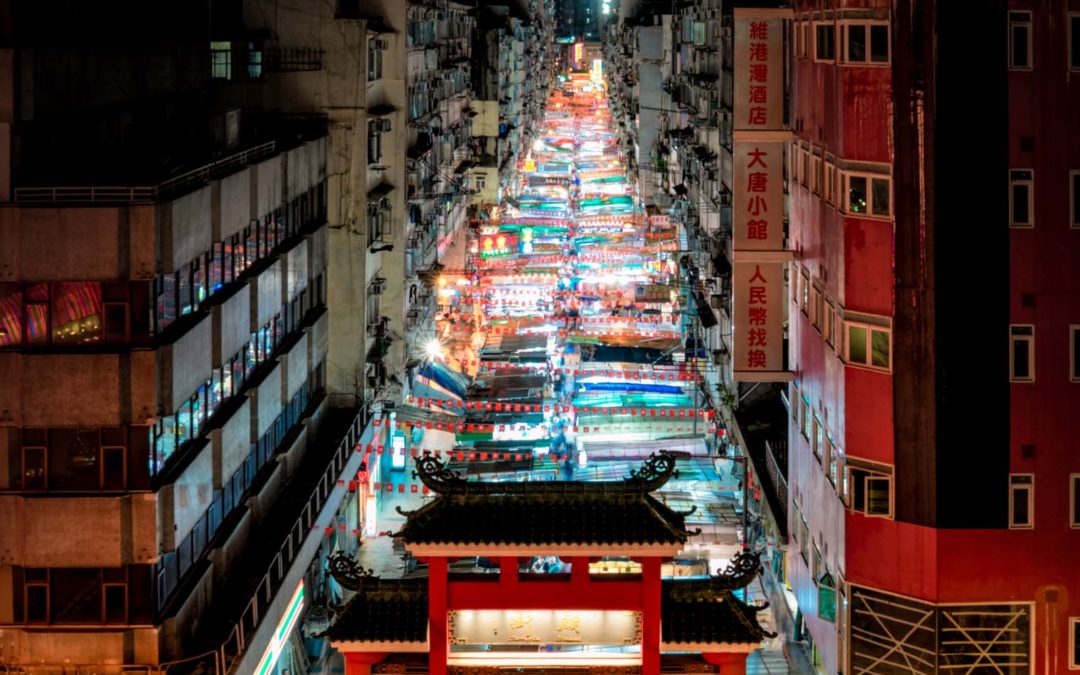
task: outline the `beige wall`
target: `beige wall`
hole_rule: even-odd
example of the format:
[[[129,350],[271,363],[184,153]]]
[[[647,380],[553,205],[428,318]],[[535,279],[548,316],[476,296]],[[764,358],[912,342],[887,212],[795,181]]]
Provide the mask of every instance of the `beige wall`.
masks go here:
[[[207,317],[191,328],[174,343],[159,350],[158,354],[161,371],[164,414],[169,414],[173,412],[210,378],[212,366],[212,321]]]
[[[309,356],[309,337],[305,333],[292,348],[289,353],[282,357],[283,363],[287,373],[284,392],[284,401],[289,401],[308,377],[310,371]]]
[[[253,427],[256,439],[260,437],[270,426],[281,412],[282,398],[282,374],[283,370],[279,365],[275,364],[274,368],[268,373],[255,392],[255,399],[257,414],[257,418]]]
[[[116,426],[122,423],[120,415],[120,357],[114,354],[72,355],[32,355],[7,352],[0,355],[0,411],[7,411],[12,425],[32,427],[55,426]]]
[[[253,328],[251,318],[251,293],[242,288],[222,304],[213,308],[213,313],[215,329],[215,365],[222,365],[226,359],[231,358],[244,344],[248,342]]]
[[[286,278],[286,300],[290,300],[307,287],[309,280],[309,241],[305,238],[287,253],[286,260],[287,273]]]
[[[179,197],[170,202],[162,204],[159,211],[166,234],[165,239],[171,243],[171,248],[163,251],[161,266],[163,271],[175,271],[210,249],[212,241],[210,227],[212,216],[212,188],[208,186]]]
[[[220,184],[221,241],[225,240],[232,235],[241,231],[249,225],[254,216],[251,211],[251,169],[246,169],[221,179]]]
[[[257,164],[254,168],[256,181],[255,214],[259,216],[272,212],[276,208],[280,206],[283,200],[283,159],[281,154]]]
[[[246,458],[251,449],[252,436],[251,431],[251,416],[252,404],[250,400],[246,400],[224,424],[220,429],[213,432],[214,454],[217,458],[215,470],[214,483],[215,487],[220,488],[230,479]]]
[[[256,328],[263,326],[267,321],[280,311],[283,301],[283,282],[282,278],[283,268],[283,261],[278,259],[253,281],[255,305],[252,309]]]
[[[162,488],[158,496],[162,501],[162,528],[164,550],[172,550],[186,537],[196,522],[204,513],[212,501],[214,470],[214,452],[205,449],[191,461],[173,484]]]
[[[0,207],[0,281],[17,281],[105,280],[119,278],[121,267],[118,240],[120,208],[26,208]]]

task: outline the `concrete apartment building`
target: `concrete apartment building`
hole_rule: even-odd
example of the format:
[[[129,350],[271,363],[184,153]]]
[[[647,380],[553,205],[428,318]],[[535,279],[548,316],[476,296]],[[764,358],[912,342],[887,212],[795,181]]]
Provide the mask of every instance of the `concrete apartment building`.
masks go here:
[[[276,500],[291,496],[328,410],[326,367],[328,344],[325,119],[219,107],[212,99],[212,79],[252,75],[255,64],[219,57],[205,13],[194,17],[181,3],[141,10],[129,2],[106,7],[66,5],[60,19],[52,3],[4,5],[3,89],[0,218],[3,299],[0,514],[5,525],[0,542],[0,663],[44,669],[61,664],[159,664],[201,646],[216,612],[228,613],[223,581],[253,574],[247,550],[262,531]]]
[[[0,532],[0,666],[28,673],[141,665],[149,673],[176,659],[172,672],[297,668],[335,658],[324,644],[304,645],[325,614],[324,560],[335,551],[355,552],[373,495],[355,488],[361,467],[353,446],[370,435],[373,404],[396,402],[406,387],[406,361],[430,338],[435,301],[432,285],[441,259],[467,223],[472,153],[470,56],[476,21],[466,6],[453,3],[345,2],[283,5],[265,0],[144,5],[123,0],[92,6],[57,2],[0,4],[0,378],[0,517],[12,526]],[[549,53],[554,14],[551,2],[531,2],[509,48],[517,64]],[[493,101],[507,100],[523,126],[541,107],[546,81],[522,82],[520,77],[491,92]]]
[[[473,203],[482,209],[488,209],[499,204],[507,186],[506,182],[520,158],[521,149],[530,143],[529,133],[541,112],[547,91],[554,77],[551,62],[554,57],[552,3],[533,0],[528,3],[509,3],[505,5],[489,5],[479,8],[474,44],[473,89],[473,145],[474,165],[470,172],[470,185],[473,195]]]

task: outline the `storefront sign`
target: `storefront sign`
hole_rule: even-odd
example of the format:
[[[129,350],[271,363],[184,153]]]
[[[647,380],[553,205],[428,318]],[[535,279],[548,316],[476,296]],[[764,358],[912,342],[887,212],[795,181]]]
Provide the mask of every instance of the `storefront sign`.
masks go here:
[[[272,636],[270,642],[254,672],[258,675],[267,675],[274,672],[274,667],[279,659],[288,641],[290,634],[296,626],[303,612],[304,604],[304,584],[302,579],[285,609],[284,613]]]
[[[734,58],[734,129],[739,130],[778,130],[783,128],[783,69],[782,54],[783,20],[776,11],[735,8]]]
[[[733,265],[734,349],[733,362],[735,379],[742,381],[759,381],[763,373],[782,371],[783,319],[783,262],[737,262]]]
[[[518,242],[518,238],[516,234],[502,233],[485,235],[480,239],[480,250],[481,256],[485,258],[495,256],[506,255],[513,252],[517,252]]]
[[[784,142],[748,141],[736,140],[734,144],[734,193],[737,197],[733,203],[733,250],[755,250],[770,251],[783,249],[783,184]]]
[[[636,302],[655,303],[669,303],[674,301],[673,294],[677,292],[677,287],[660,284],[643,284],[635,286],[635,294],[634,298]]]
[[[484,645],[520,648],[526,645],[638,645],[641,640],[641,616],[639,612],[626,611],[558,610],[459,610],[449,612],[449,639],[451,650],[468,651],[467,646]]]

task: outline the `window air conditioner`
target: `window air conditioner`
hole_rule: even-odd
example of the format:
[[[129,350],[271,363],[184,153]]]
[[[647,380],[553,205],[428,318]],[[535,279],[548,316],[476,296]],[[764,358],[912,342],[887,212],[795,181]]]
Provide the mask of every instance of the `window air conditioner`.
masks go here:
[[[383,118],[378,120],[377,121],[377,127],[378,131],[383,132],[387,132],[391,131],[391,120],[387,118]]]
[[[383,39],[375,39],[375,48],[381,50],[387,50],[389,47],[388,41]]]

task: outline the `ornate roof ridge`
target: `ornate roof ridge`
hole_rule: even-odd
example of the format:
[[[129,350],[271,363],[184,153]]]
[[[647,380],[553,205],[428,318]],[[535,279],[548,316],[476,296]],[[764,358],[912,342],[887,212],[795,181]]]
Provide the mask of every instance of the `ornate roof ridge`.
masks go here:
[[[339,552],[332,556],[328,561],[330,573],[339,584],[348,589],[370,598],[377,596],[387,599],[401,599],[418,597],[427,593],[427,578],[399,579],[384,579],[374,575],[373,571],[358,565],[349,555]]]
[[[461,474],[448,468],[446,462],[429,455],[417,457],[413,476],[419,478],[428,489],[439,495],[504,495],[508,496],[539,495],[577,495],[581,496],[616,495],[634,495],[643,496],[660,488],[677,473],[675,469],[676,455],[662,450],[647,457],[640,469],[632,470],[629,476],[620,481],[599,481],[487,482],[466,480]]]
[[[744,588],[752,582],[761,571],[761,564],[757,553],[744,549],[735,555],[724,570],[706,579],[684,580],[673,579],[665,581],[675,595],[674,600],[704,600],[721,595],[728,591]]]

